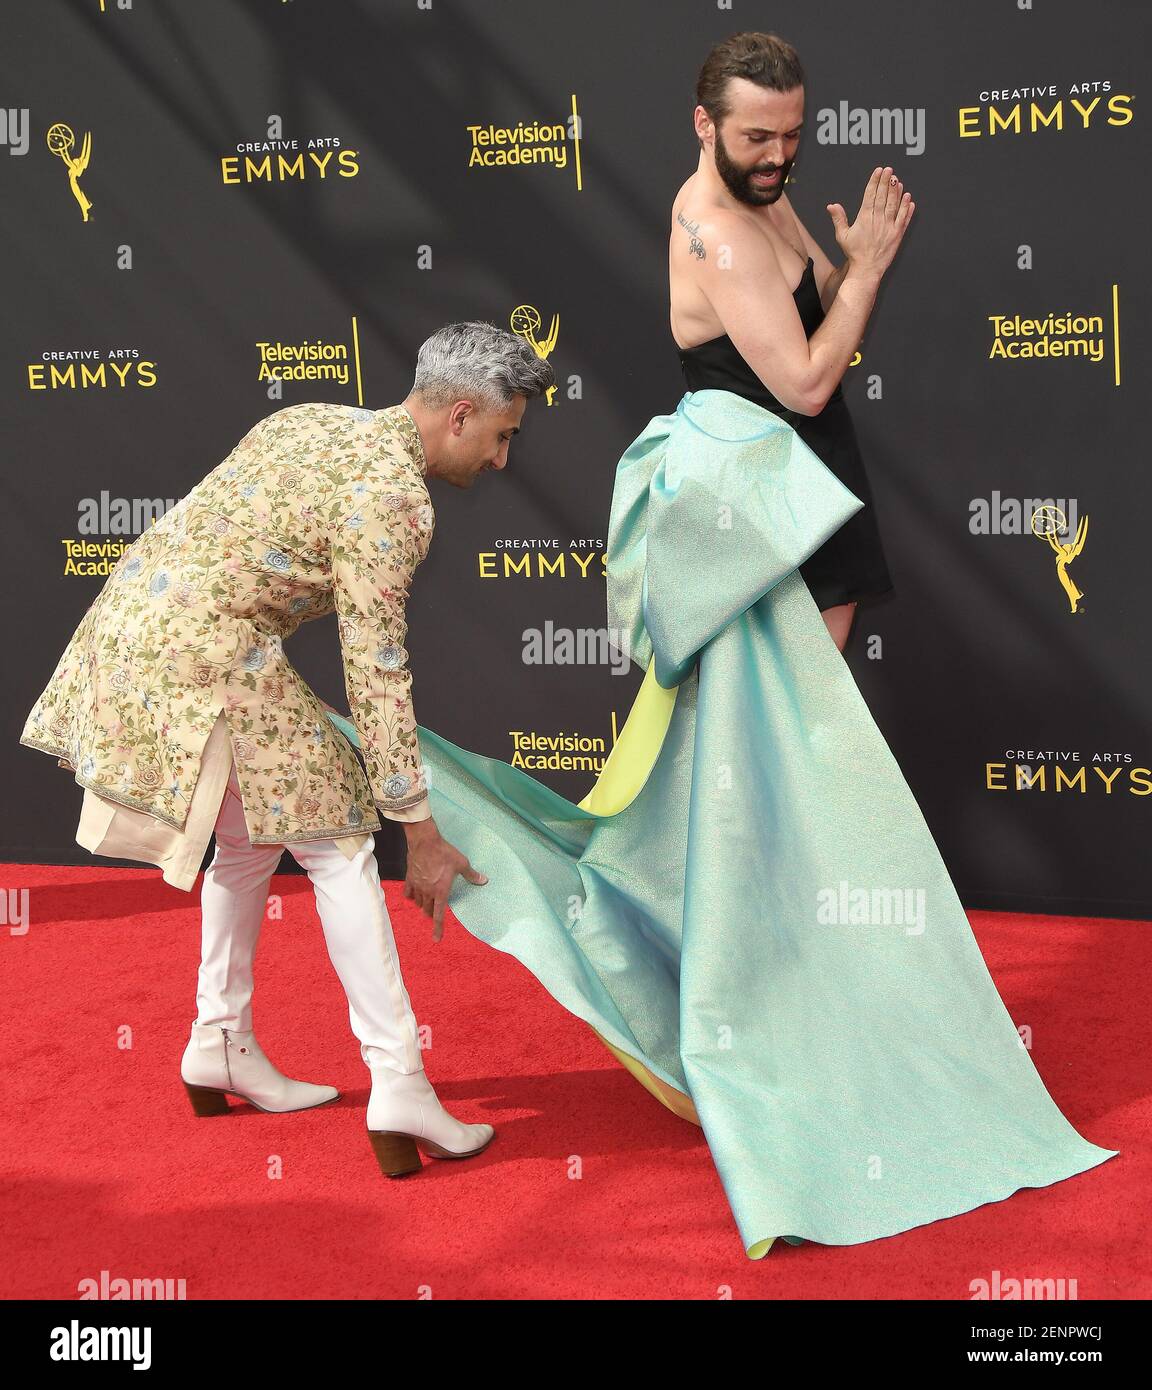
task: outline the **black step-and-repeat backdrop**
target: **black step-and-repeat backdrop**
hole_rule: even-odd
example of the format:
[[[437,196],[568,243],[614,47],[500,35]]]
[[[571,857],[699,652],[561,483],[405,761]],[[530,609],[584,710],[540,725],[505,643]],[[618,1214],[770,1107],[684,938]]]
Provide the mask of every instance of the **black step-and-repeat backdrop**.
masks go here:
[[[897,592],[859,612],[849,663],[923,810],[967,905],[1147,916],[1152,797],[1147,526],[1152,512],[1144,420],[1148,397],[1147,122],[1141,108],[1152,17],[1136,0],[921,0],[917,3],[683,0],[5,0],[0,48],[0,176],[4,247],[0,377],[5,515],[3,787],[0,859],[92,863],[72,840],[82,791],[50,758],[17,744],[23,720],[121,548],[227,454],[256,419],[294,401],[330,400],[382,409],[408,393],[418,344],[444,322],[481,317],[529,337],[556,369],[553,398],[530,404],[507,469],[464,493],[433,483],[437,533],[409,605],[417,719],[464,746],[520,764],[576,800],[591,786],[639,684],[588,635],[605,624],[604,549],[615,462],[651,417],[673,411],[684,389],[667,320],[667,251],[671,198],[699,159],[692,121],[696,74],[711,44],[739,30],[770,28],[796,46],[807,71],[806,126],[788,196],[834,262],[840,261],[825,204],[840,201],[853,217],[872,167],[891,162],[917,201],[917,213],[846,380]],[[324,698],[344,703],[336,633],[331,619],[307,626],[289,644],[291,658]],[[391,825],[378,839],[384,872],[398,870],[399,835]]]

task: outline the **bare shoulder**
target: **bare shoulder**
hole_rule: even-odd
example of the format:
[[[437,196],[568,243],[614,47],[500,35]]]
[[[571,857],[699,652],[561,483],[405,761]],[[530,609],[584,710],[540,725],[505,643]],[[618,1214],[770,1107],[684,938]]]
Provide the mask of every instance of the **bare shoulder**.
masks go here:
[[[671,220],[672,231],[690,232],[694,229],[712,231],[735,215],[701,191],[694,175],[683,183],[673,199]]]
[[[775,260],[764,234],[745,213],[702,200],[688,198],[673,207],[672,250],[674,260],[691,264],[699,270],[732,269],[738,260],[746,266],[766,264]]]
[[[692,191],[695,185],[695,174],[685,179],[676,192],[672,201],[672,210],[674,215],[676,211],[686,200],[690,199]]]

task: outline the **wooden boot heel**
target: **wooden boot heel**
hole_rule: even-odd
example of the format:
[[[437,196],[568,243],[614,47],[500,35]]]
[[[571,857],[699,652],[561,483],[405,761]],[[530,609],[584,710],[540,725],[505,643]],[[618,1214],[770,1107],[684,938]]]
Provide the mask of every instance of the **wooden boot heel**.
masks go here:
[[[188,1083],[184,1083],[192,1107],[197,1117],[211,1117],[226,1114],[229,1108],[227,1098],[224,1093]]]
[[[389,1177],[398,1177],[421,1170],[422,1163],[415,1139],[409,1134],[383,1131],[369,1131],[369,1137],[382,1173]]]

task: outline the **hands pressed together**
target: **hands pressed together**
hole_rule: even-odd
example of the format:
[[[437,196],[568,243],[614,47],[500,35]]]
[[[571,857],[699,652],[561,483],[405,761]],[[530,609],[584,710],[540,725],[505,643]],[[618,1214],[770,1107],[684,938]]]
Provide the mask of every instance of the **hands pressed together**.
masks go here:
[[[867,183],[856,220],[849,226],[843,206],[837,203],[826,205],[833,222],[837,243],[845,257],[852,265],[880,276],[888,269],[905,234],[916,205],[890,166],[874,169]]]

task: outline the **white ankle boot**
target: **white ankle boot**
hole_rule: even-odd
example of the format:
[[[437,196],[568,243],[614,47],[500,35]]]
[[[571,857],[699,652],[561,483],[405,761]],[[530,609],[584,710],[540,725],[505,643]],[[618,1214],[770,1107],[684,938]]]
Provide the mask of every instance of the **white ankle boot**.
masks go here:
[[[466,1158],[480,1153],[494,1138],[494,1127],[486,1123],[466,1124],[457,1120],[442,1107],[425,1072],[402,1073],[383,1066],[371,1066],[372,1089],[367,1110],[369,1136],[381,1170],[386,1176],[397,1177],[421,1169],[420,1149],[433,1156],[443,1158]]]
[[[338,1099],[339,1093],[334,1087],[291,1080],[281,1074],[264,1053],[251,1030],[240,1031],[220,1026],[195,1023],[181,1065],[181,1075],[195,1113],[199,1116],[221,1115],[228,1111],[227,1094],[237,1095],[265,1112],[280,1113],[311,1108]]]

